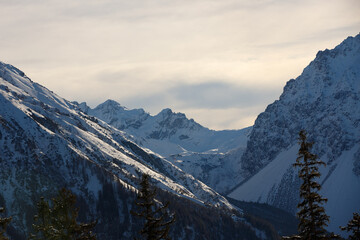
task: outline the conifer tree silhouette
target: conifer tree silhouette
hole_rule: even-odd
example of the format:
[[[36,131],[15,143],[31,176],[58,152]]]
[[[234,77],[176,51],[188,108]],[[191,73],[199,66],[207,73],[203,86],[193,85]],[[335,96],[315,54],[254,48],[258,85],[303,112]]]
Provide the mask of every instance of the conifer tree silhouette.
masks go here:
[[[328,226],[329,216],[325,214],[325,210],[322,205],[327,202],[327,199],[323,197],[318,193],[322,186],[314,179],[320,177],[319,166],[322,165],[327,165],[322,161],[318,161],[318,156],[310,152],[313,143],[307,142],[306,132],[303,130],[299,132],[300,147],[294,167],[300,167],[299,176],[303,181],[303,182],[300,188],[300,196],[302,200],[298,205],[299,210],[297,214],[300,221],[298,227],[299,235],[304,239],[310,239],[314,240],[326,238],[326,232],[325,227]]]
[[[155,201],[156,189],[151,189],[149,181],[149,175],[143,173],[140,185],[140,190],[138,194],[137,199],[135,203],[139,209],[139,212],[131,211],[134,216],[137,216],[144,219],[144,225],[140,232],[141,235],[147,240],[159,240],[161,239],[170,240],[170,237],[168,236],[171,224],[175,221],[175,215],[169,216],[166,210],[167,210],[169,203],[168,203],[158,208]]]
[[[311,142],[307,142],[307,138],[305,130],[301,130],[299,133],[299,141],[300,147],[296,161],[293,165],[295,167],[299,167],[299,176],[302,180],[302,184],[300,188],[300,195],[301,201],[297,206],[299,210],[297,216],[299,220],[298,229],[298,235],[294,235],[289,237],[283,237],[283,239],[296,239],[313,240],[336,239],[339,237],[332,233],[328,234],[325,228],[328,224],[329,220],[329,216],[325,212],[323,204],[327,202],[327,199],[322,197],[319,193],[321,186],[315,179],[320,177],[319,166],[326,165],[323,161],[318,160],[318,156],[310,152],[313,145]]]

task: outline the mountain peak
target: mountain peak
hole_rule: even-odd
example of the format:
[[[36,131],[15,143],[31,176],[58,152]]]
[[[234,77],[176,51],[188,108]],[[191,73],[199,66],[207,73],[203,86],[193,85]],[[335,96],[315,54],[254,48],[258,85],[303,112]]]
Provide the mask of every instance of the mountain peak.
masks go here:
[[[347,56],[347,54],[351,53],[351,52],[355,54],[359,52],[360,44],[360,34],[359,34],[354,37],[351,36],[347,38],[341,43],[333,49],[329,50],[330,49],[327,49],[320,51],[316,54],[316,58],[315,61],[320,60],[324,58],[334,58],[340,55]]]
[[[104,102],[98,105],[95,109],[111,109],[118,110],[122,109],[120,110],[125,110],[126,108],[122,106],[117,102],[115,100],[109,99]]]
[[[170,115],[174,112],[169,108],[164,108],[166,109],[161,110],[158,115]]]
[[[258,116],[253,129],[248,146],[253,146],[256,142],[256,148],[247,150],[241,159],[246,163],[242,166],[248,170],[253,169],[254,163],[252,159],[256,160],[260,168],[275,158],[279,152],[296,142],[298,133],[301,129],[305,129],[317,136],[326,136],[337,141],[328,141],[324,139],[317,139],[319,148],[317,153],[321,156],[327,148],[332,150],[326,154],[330,159],[334,159],[345,149],[349,149],[354,143],[352,139],[359,137],[357,123],[360,117],[359,111],[354,111],[358,106],[360,91],[359,85],[360,71],[360,34],[355,37],[349,37],[333,49],[319,52],[314,60],[306,67],[301,75],[295,79],[288,81],[279,100],[268,106],[265,111]],[[353,106],[353,110],[348,107]]]
[[[360,56],[360,34],[354,37],[349,37],[333,49],[328,49],[318,52],[315,59],[305,68],[303,72],[298,78],[288,81],[280,98],[281,101],[287,102],[291,101],[295,98],[300,98],[305,101],[311,102],[315,101],[319,98],[326,98],[341,94],[340,92],[355,93],[359,88],[358,77],[360,74],[359,68]]]
[[[158,113],[155,117],[161,117],[163,119],[174,118],[179,119],[183,119],[190,122],[198,124],[192,119],[188,119],[184,113],[178,112],[177,113],[173,112],[170,108],[166,108],[164,109]]]

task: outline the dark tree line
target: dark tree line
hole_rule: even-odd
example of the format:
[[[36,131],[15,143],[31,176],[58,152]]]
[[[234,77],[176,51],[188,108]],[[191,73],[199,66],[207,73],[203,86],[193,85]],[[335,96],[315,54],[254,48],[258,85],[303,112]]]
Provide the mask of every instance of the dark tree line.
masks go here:
[[[75,207],[76,201],[76,196],[69,190],[62,188],[58,193],[56,197],[52,198],[50,202],[42,198],[37,204],[37,213],[34,217],[34,223],[32,226],[32,233],[30,233],[29,240],[96,240],[96,236],[93,230],[98,221],[83,223],[77,222],[79,210]],[[159,240],[161,239],[168,240],[172,239],[169,236],[170,226],[174,223],[175,219],[174,215],[169,215],[167,211],[169,203],[161,206],[161,203],[155,200],[156,190],[151,188],[148,175],[144,174],[141,179],[140,188],[137,199],[135,202],[138,208],[138,212],[131,211],[132,214],[143,219],[144,225],[140,233],[146,240]],[[8,240],[6,233],[6,226],[11,222],[11,217],[6,218],[0,217],[0,240]],[[0,214],[4,212],[4,208],[0,208]]]
[[[42,198],[37,205],[38,213],[34,218],[35,223],[33,225],[34,233],[30,235],[30,240],[43,240],[47,239],[66,240],[95,240],[96,236],[92,231],[96,224],[96,222],[86,223],[78,223],[76,220],[78,216],[78,209],[75,208],[76,200],[76,196],[69,190],[62,188],[56,197],[52,199],[50,203]]]
[[[42,198],[37,204],[37,215],[34,216],[33,232],[29,234],[29,239],[32,240],[96,240],[96,236],[92,231],[96,224],[96,222],[86,223],[78,223],[76,220],[78,216],[78,210],[75,206],[76,200],[76,196],[69,190],[62,188],[58,193],[58,195],[49,202]],[[5,235],[6,227],[11,222],[11,218],[4,218],[0,217],[0,240],[9,240]],[[5,211],[1,207],[0,212]]]

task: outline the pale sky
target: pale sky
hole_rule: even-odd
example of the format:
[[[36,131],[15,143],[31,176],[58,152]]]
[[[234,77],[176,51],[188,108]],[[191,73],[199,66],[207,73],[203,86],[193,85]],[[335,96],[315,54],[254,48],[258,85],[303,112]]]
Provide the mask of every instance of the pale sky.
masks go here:
[[[154,115],[164,108],[170,108],[177,112],[182,112],[204,126],[213,129],[238,129],[252,125],[258,114],[265,110],[267,105],[278,99],[286,82],[292,78],[296,78],[315,56],[318,50],[332,49],[348,36],[354,36],[360,32],[360,1],[356,0],[85,0],[0,0],[0,61],[14,65],[26,73],[32,80],[41,84],[70,101],[87,102],[92,108],[108,99],[112,99],[129,108],[142,108]]]

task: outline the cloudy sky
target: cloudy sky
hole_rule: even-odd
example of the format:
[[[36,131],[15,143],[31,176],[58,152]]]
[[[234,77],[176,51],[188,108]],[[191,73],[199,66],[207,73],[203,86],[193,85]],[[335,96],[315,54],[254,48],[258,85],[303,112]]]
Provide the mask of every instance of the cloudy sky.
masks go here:
[[[267,105],[278,98],[287,80],[297,77],[315,56],[318,50],[331,49],[347,37],[357,35],[360,30],[360,1],[355,0],[84,0],[0,0],[0,60],[20,68],[32,79],[69,100],[86,101],[92,108],[108,99],[112,99],[129,108],[142,108],[154,115],[167,106],[177,112],[181,112],[205,126],[214,129],[237,129],[252,125],[257,115],[263,111]]]

